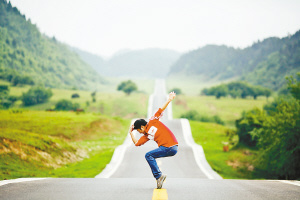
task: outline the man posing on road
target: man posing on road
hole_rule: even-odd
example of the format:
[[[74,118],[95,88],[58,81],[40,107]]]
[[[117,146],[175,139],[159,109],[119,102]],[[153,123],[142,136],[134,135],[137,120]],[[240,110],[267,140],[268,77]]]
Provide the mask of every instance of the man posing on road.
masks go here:
[[[178,144],[177,140],[172,132],[161,122],[159,120],[163,112],[171,101],[175,98],[176,94],[172,91],[169,95],[168,99],[164,105],[160,108],[158,110],[153,117],[151,117],[148,123],[144,119],[140,119],[136,120],[129,130],[132,140],[135,146],[140,146],[144,144],[150,140],[154,140],[158,145],[160,147],[147,153],[146,153],[145,157],[152,171],[153,175],[157,181],[157,188],[161,190],[164,180],[166,179],[166,175],[163,175],[159,168],[155,159],[157,158],[164,157],[174,156],[177,152],[178,148]],[[135,128],[139,133],[144,135],[137,141],[132,132]]]

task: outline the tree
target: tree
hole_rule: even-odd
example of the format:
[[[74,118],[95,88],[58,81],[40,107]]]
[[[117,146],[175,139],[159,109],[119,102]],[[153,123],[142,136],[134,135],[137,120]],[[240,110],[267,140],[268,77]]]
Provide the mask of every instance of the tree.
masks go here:
[[[52,89],[47,89],[41,86],[36,86],[38,87],[33,87],[28,90],[28,92],[22,94],[21,100],[22,100],[24,105],[26,106],[38,104],[46,102],[53,94],[51,90]]]
[[[254,109],[243,113],[241,118],[237,120],[236,121],[237,135],[238,133],[239,138],[239,142],[244,144],[248,146],[256,146],[258,140],[258,136],[251,133],[256,129],[260,129],[263,125],[263,123],[266,118],[265,112],[257,108]]]
[[[75,93],[71,95],[71,98],[79,98],[81,96],[77,93]]]
[[[9,86],[7,85],[0,85],[0,95],[1,97],[6,96],[9,94]]]
[[[287,78],[289,88],[293,96],[294,97],[289,96],[279,97],[275,99],[275,101],[265,106],[264,108],[267,112],[263,110],[255,109],[246,113],[244,113],[242,118],[236,121],[237,132],[242,143],[259,148],[258,155],[255,161],[255,173],[266,178],[279,179],[300,179],[300,173],[299,169],[300,165],[300,116],[300,101],[299,96],[300,86],[299,82],[292,77]]]
[[[95,91],[91,93],[93,103],[94,102],[96,102],[96,91]]]
[[[299,172],[300,163],[299,159],[300,155],[300,101],[295,99],[291,102],[284,101],[277,106],[277,112],[273,114],[273,116],[268,117],[264,123],[261,129],[253,132],[255,134],[259,136],[258,145],[260,149],[257,164],[256,162],[256,167],[259,173],[264,174],[265,178],[286,179],[300,179],[300,170]]]
[[[290,92],[294,97],[295,98],[299,100],[300,100],[300,81],[297,81],[300,80],[300,71],[298,74],[297,72],[298,79],[298,80],[296,79],[291,76],[286,78],[288,81],[288,88],[290,91]]]
[[[137,87],[135,83],[130,80],[122,82],[118,85],[117,90],[119,91],[123,91],[128,95],[130,95],[132,92],[137,90]]]
[[[78,103],[74,103],[74,104],[69,100],[62,99],[58,101],[55,106],[55,110],[61,110],[65,111],[70,110],[75,110],[79,108],[80,106]]]
[[[170,92],[174,91],[177,95],[183,94],[182,93],[181,89],[177,88],[172,88],[174,89],[170,90]]]

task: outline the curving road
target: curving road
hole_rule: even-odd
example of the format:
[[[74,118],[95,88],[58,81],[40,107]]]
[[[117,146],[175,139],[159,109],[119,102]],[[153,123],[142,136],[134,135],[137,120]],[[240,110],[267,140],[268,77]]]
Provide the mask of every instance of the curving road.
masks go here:
[[[18,179],[14,180],[0,181],[0,200],[13,199],[11,200],[26,199],[34,200],[51,199],[72,200],[93,199],[116,200],[114,199],[131,200],[137,199],[142,200],[155,199],[153,194],[156,183],[153,177],[149,166],[144,158],[145,153],[150,150],[157,147],[156,143],[150,141],[141,147],[134,147],[132,142],[128,136],[123,145],[117,148],[111,162],[102,173],[95,178],[88,178],[84,179],[74,178],[67,179],[61,178],[31,179]],[[270,199],[275,200],[279,199],[300,200],[300,185],[299,181],[260,180],[224,180],[217,174],[211,170],[204,157],[202,148],[194,144],[190,134],[189,125],[187,121],[178,119],[172,120],[171,104],[161,120],[175,133],[179,143],[179,152],[175,157],[159,159],[158,162],[162,171],[169,175],[163,187],[166,188],[169,199],[173,200],[194,199],[202,199],[255,200]],[[165,86],[163,80],[156,81],[155,91],[150,100],[150,105],[148,109],[149,117],[159,107],[163,104],[166,99]]]
[[[157,159],[157,162],[162,172],[168,175],[168,178],[197,178],[208,179],[207,175],[201,171],[194,158],[193,150],[186,142],[184,136],[184,129],[182,124],[182,120],[178,119],[174,120],[169,120],[172,119],[171,109],[172,105],[169,105],[163,115],[161,121],[173,132],[177,139],[179,143],[179,151],[175,156],[166,158]],[[153,178],[150,168],[148,164],[145,159],[144,155],[149,151],[157,148],[157,144],[153,141],[149,141],[144,145],[140,147],[135,147],[129,138],[126,143],[128,147],[125,154],[121,164],[120,164],[115,172],[109,177],[112,178]],[[156,80],[155,88],[154,92],[150,98],[150,102],[148,110],[148,118],[150,118],[157,110],[160,107],[164,104],[167,98],[164,80]],[[218,179],[222,179],[220,176],[216,175]],[[139,136],[141,134],[138,133],[135,135]],[[96,177],[105,177],[100,175]]]

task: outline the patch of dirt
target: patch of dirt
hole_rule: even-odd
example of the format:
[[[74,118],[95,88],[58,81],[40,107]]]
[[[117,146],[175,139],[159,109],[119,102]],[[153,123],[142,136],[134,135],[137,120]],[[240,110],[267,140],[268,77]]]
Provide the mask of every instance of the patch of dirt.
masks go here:
[[[12,141],[8,139],[2,139],[3,143],[5,143],[5,145],[0,146],[0,154],[11,153],[11,152],[17,155],[23,160],[34,160],[42,163],[46,166],[49,167],[58,168],[66,164],[80,161],[87,157],[88,157],[88,153],[85,151],[81,149],[77,149],[77,151],[75,152],[64,151],[61,155],[53,157],[50,153],[43,151],[37,149],[31,146],[18,142]]]
[[[25,159],[27,158],[27,154],[24,151],[20,146],[22,146],[22,143],[14,142],[11,141],[7,139],[3,139],[3,141],[6,145],[7,147],[8,145],[8,148],[4,147],[3,149],[3,153],[8,153],[12,152],[21,157],[21,159]]]
[[[249,164],[247,168],[249,172],[250,171],[253,171],[254,170],[254,166],[250,164]]]
[[[247,168],[248,171],[252,171],[254,170],[254,166],[252,164],[248,163],[242,163],[237,160],[233,160],[235,161],[227,161],[227,165],[233,167],[234,169],[241,168],[245,168],[243,167]]]
[[[139,113],[133,112],[135,113],[130,113],[125,116],[124,118],[129,119],[137,118],[137,114]]]
[[[174,103],[177,105],[181,106],[185,109],[188,110],[189,108],[186,101],[182,99],[178,98],[177,100],[176,98]]]
[[[249,150],[245,150],[243,153],[243,154],[249,156],[247,155],[252,155],[252,154]]]
[[[239,161],[235,160],[233,161],[227,161],[227,165],[230,166],[231,166],[236,169],[237,168],[241,166],[241,163]]]

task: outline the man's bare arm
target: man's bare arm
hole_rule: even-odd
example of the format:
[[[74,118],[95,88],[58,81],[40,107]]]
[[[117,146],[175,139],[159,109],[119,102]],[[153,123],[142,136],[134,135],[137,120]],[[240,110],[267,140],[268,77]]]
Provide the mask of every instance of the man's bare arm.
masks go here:
[[[134,125],[131,125],[129,129],[129,132],[132,140],[135,145],[137,142],[136,138],[135,137],[132,132],[133,132]]]
[[[169,94],[168,100],[165,102],[165,104],[160,108],[164,111],[171,101],[176,97],[176,93],[174,91],[170,93]]]

